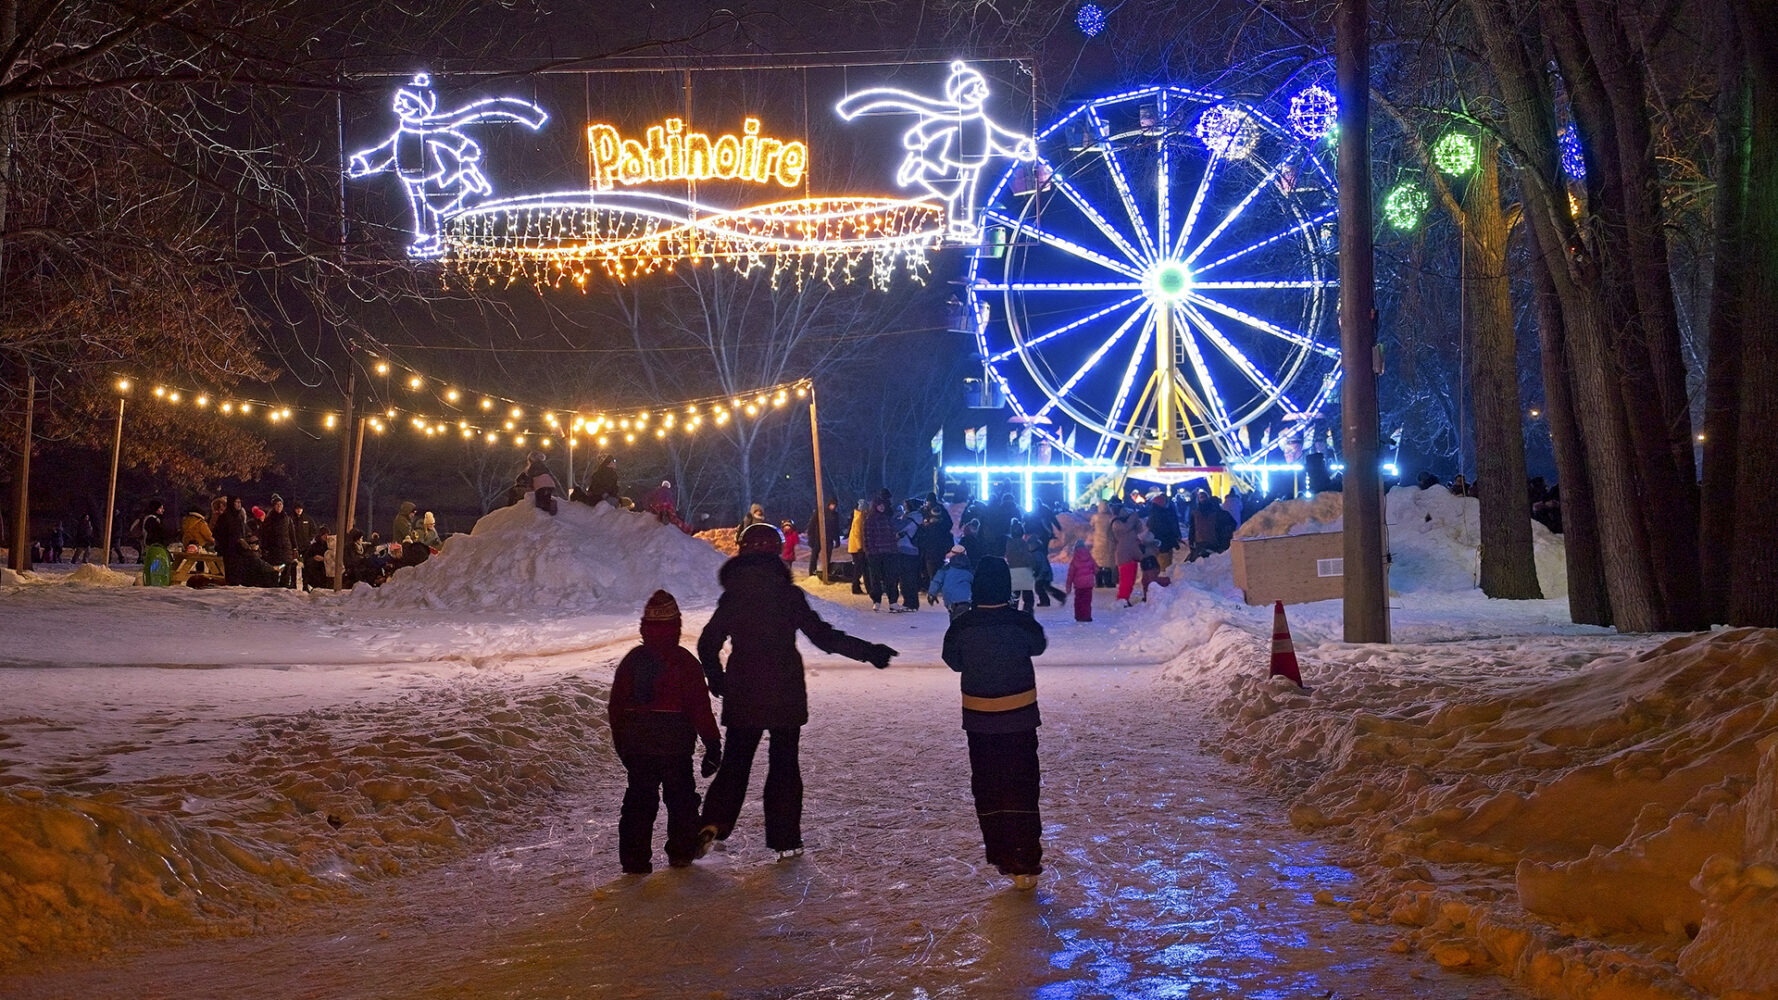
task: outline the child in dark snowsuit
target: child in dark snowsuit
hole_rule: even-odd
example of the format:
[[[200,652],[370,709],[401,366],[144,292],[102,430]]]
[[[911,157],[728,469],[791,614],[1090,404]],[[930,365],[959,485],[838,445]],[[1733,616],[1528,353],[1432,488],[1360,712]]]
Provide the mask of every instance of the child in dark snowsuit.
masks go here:
[[[986,557],[977,564],[973,586],[974,608],[953,620],[943,639],[943,660],[961,676],[963,727],[967,734],[973,795],[988,862],[1013,879],[1016,889],[1029,890],[1041,872],[1041,823],[1038,804],[1040,777],[1037,730],[1041,723],[1037,702],[1033,657],[1044,653],[1047,643],[1043,629],[1033,616],[1011,608],[1011,576],[1003,558]]]
[[[668,814],[666,852],[672,867],[687,867],[699,853],[699,800],[692,772],[693,743],[701,737],[704,747],[703,773],[708,778],[721,763],[720,738],[700,664],[692,653],[680,646],[681,619],[674,596],[658,589],[646,604],[641,623],[642,645],[631,650],[618,665],[611,687],[608,714],[615,749],[626,767],[628,781],[619,821],[619,859],[624,873],[645,874],[652,871],[651,837],[659,803],[664,799]]]
[[[808,700],[802,660],[796,646],[799,631],[821,650],[886,668],[896,650],[843,633],[820,618],[780,557],[784,540],[776,527],[758,522],[741,531],[737,555],[722,565],[718,575],[723,593],[696,646],[711,691],[723,700],[722,720],[728,735],[727,754],[707,793],[699,836],[706,846],[710,840],[727,840],[745,800],[753,759],[763,736],[770,732],[769,756],[763,792],[767,847],[785,857],[802,853],[801,819],[803,787],[798,756],[800,728],[808,722]],[[726,640],[731,646],[726,668],[719,657]]]
[[[554,516],[557,512],[557,506],[554,496],[557,483],[546,464],[547,458],[542,451],[532,451],[524,475],[529,481],[534,497],[535,506]]]
[[[1067,588],[1073,592],[1075,621],[1084,623],[1092,621],[1092,598],[1098,570],[1098,566],[1087,543],[1083,540],[1075,543],[1073,554],[1066,576]]]

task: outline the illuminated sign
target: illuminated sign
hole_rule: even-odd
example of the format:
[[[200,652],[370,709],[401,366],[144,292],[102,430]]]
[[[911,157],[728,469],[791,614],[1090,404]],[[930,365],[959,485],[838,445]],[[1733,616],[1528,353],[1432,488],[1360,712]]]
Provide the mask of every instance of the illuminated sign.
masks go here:
[[[631,190],[642,185],[732,180],[794,189],[807,185],[811,155],[806,142],[764,135],[759,117],[745,117],[738,132],[714,135],[694,130],[684,118],[667,118],[629,139],[614,125],[594,121],[587,126],[590,188],[496,198],[481,165],[482,150],[462,129],[486,123],[516,123],[539,129],[548,118],[538,106],[513,97],[484,98],[443,113],[424,73],[397,92],[392,105],[398,119],[395,133],[377,146],[351,155],[346,172],[354,178],[390,171],[403,183],[413,209],[413,255],[441,257],[472,281],[529,280],[539,284],[584,283],[595,268],[622,280],[683,262],[723,261],[743,271],[769,266],[775,280],[788,273],[796,280],[851,281],[866,274],[880,286],[896,271],[923,272],[928,251],[946,242],[973,242],[978,234],[977,185],[981,170],[997,157],[1031,161],[1036,152],[1033,138],[999,126],[984,112],[989,86],[982,73],[955,61],[940,97],[878,87],[843,98],[836,111],[846,122],[868,114],[918,115],[900,140],[907,153],[896,172],[898,184],[924,189],[914,197],[843,192],[738,206],[717,205],[690,196],[700,192]]]
[[[784,141],[760,134],[760,120],[753,118],[744,119],[742,135],[726,134],[714,138],[702,132],[686,131],[682,119],[671,118],[646,130],[647,143],[623,138],[617,128],[607,124],[594,124],[587,127],[595,188],[608,191],[616,184],[630,185],[681,180],[731,179],[765,183],[775,181],[786,188],[801,185],[808,163],[808,147],[803,141]]]
[[[442,252],[441,235],[443,222],[491,194],[492,186],[480,168],[482,148],[460,131],[465,126],[488,123],[518,123],[537,130],[547,121],[547,114],[535,105],[516,98],[483,99],[440,114],[428,75],[422,72],[397,92],[391,104],[399,120],[396,132],[379,145],[351,155],[346,175],[354,178],[392,170],[403,183],[412,208],[414,240],[409,253],[415,256],[436,256]]]
[[[976,189],[982,168],[996,155],[1027,161],[1035,160],[1036,146],[1032,137],[1003,128],[988,118],[983,109],[989,90],[982,74],[959,61],[953,62],[943,98],[926,97],[900,89],[876,88],[849,95],[835,107],[841,118],[848,121],[869,113],[917,114],[920,120],[904,133],[903,146],[910,151],[898,170],[897,181],[903,186],[919,185],[946,204],[951,236],[964,240],[972,239],[979,228],[975,220]]]

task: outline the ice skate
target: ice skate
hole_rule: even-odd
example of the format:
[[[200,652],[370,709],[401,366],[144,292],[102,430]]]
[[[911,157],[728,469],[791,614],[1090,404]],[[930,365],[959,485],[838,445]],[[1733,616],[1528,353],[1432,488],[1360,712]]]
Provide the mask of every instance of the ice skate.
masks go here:
[[[717,838],[718,831],[715,825],[706,825],[699,831],[699,841],[693,858],[703,858],[710,852],[713,843]]]
[[[1019,891],[1029,891],[1034,889],[1037,884],[1038,876],[1027,874],[1013,875],[1013,887]]]
[[[803,846],[789,849],[776,851],[776,860],[783,861],[803,856],[804,850]]]

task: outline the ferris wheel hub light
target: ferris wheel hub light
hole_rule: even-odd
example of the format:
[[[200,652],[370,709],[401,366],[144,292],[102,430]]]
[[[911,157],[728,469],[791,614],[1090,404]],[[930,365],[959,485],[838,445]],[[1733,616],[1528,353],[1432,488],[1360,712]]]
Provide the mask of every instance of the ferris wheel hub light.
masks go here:
[[[1190,289],[1192,281],[1190,271],[1182,265],[1174,262],[1166,262],[1157,267],[1150,273],[1149,280],[1150,289],[1156,297],[1169,301],[1176,301],[1186,296]]]

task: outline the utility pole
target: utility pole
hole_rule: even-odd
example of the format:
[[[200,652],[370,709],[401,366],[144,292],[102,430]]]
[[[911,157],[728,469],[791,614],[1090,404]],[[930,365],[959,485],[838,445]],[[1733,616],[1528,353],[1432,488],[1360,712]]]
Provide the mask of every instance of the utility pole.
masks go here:
[[[823,583],[830,583],[829,556],[829,543],[827,535],[827,519],[825,515],[825,501],[819,443],[818,420],[815,387],[812,379],[809,384],[809,406],[815,485],[816,511],[816,539],[819,546],[819,577]]]
[[[106,507],[104,517],[104,527],[102,541],[102,565],[109,565],[113,533],[116,490],[120,464],[121,443],[126,399],[123,393],[127,391],[129,382],[120,382],[118,387],[120,392],[114,439],[114,445]]]
[[[1373,224],[1369,133],[1368,0],[1341,0],[1336,17],[1336,71],[1338,94],[1338,176],[1342,432],[1346,464],[1343,492],[1344,639],[1349,643],[1389,642],[1384,564],[1374,288]]]

